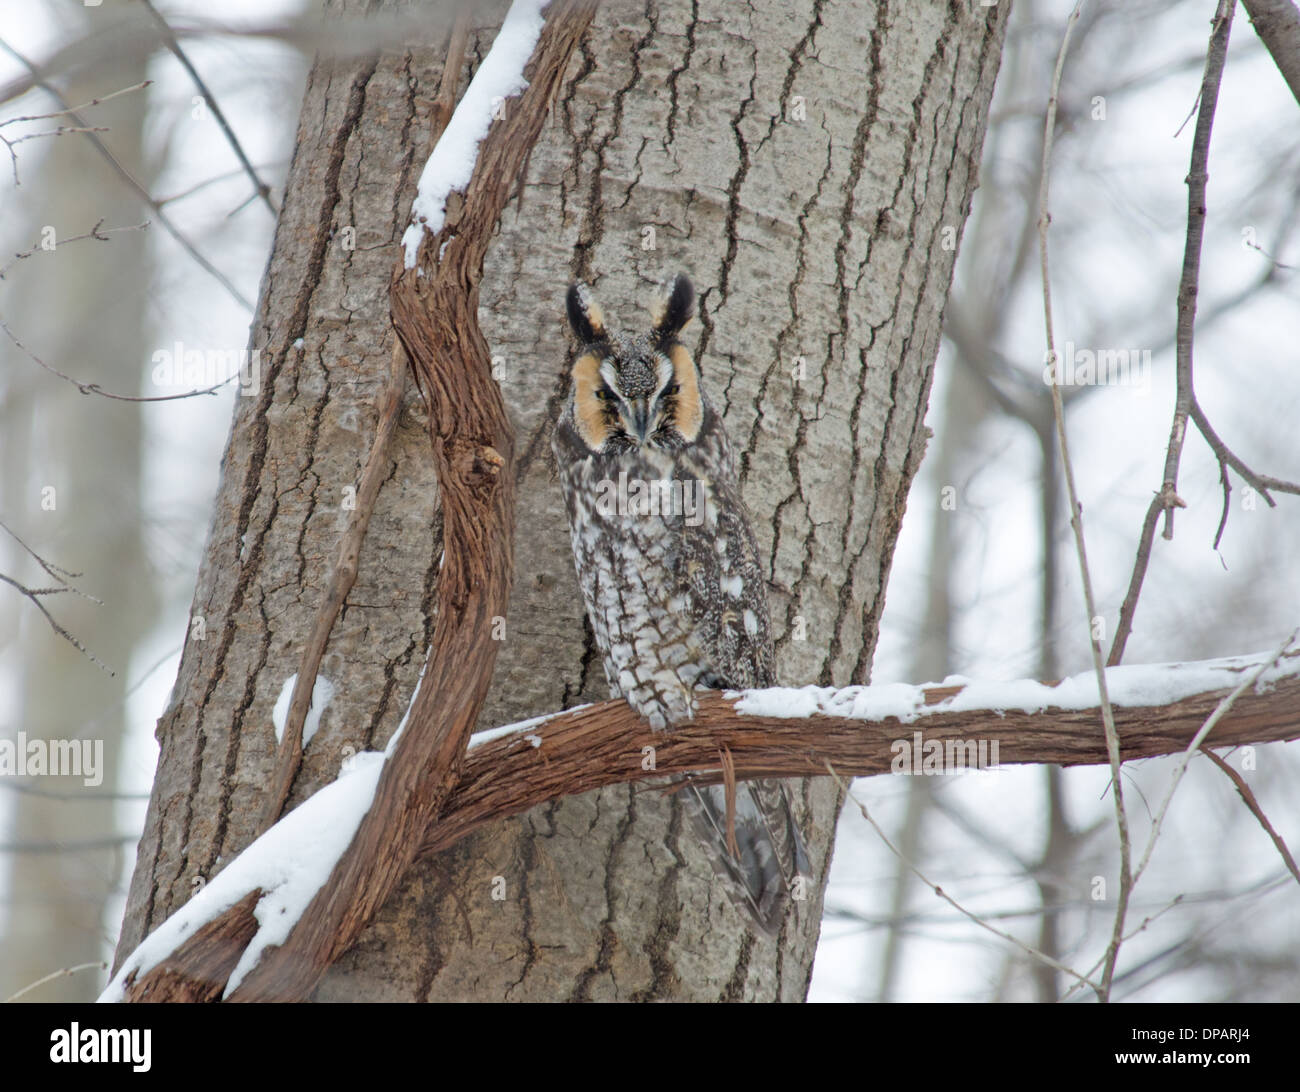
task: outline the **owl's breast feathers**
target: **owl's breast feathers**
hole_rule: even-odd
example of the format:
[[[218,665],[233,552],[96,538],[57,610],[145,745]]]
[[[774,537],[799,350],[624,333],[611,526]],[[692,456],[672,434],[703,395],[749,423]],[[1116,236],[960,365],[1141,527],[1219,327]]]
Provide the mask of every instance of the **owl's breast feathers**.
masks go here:
[[[773,652],[764,580],[754,536],[735,479],[730,452],[716,412],[706,407],[699,442],[672,452],[646,447],[614,454],[590,453],[566,416],[557,426],[553,443],[569,517],[576,566],[588,612],[613,693],[623,696],[658,729],[694,715],[694,686],[741,688],[768,686],[773,682]]]

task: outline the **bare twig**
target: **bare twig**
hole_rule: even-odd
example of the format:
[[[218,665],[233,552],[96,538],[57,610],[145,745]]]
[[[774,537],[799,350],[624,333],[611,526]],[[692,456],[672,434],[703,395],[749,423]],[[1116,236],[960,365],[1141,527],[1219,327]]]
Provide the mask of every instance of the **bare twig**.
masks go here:
[[[1256,474],[1224,443],[1214,430],[1194,394],[1190,412],[1193,421],[1218,460],[1233,468],[1272,507],[1276,505],[1269,491],[1300,495],[1300,484],[1265,475]]]
[[[41,601],[42,596],[62,594],[72,594],[102,606],[102,601],[72,585],[71,580],[79,577],[81,573],[74,573],[47,561],[6,525],[0,522],[0,527],[22,547],[41,567],[48,575],[57,581],[59,586],[46,588],[32,588],[0,572],[0,580],[10,585],[31,601],[44,616],[55,633],[78,649],[88,659],[112,677],[115,673],[96,657],[71,633],[54,618]]]
[[[1053,366],[1049,371],[1057,439],[1067,491],[1084,596],[1090,648],[1099,689],[1102,721],[1110,766],[1120,847],[1120,890],[1113,933],[1100,986],[1095,987],[1100,1001],[1108,1001],[1120,945],[1131,883],[1129,833],[1120,772],[1120,746],[1108,692],[1100,645],[1092,621],[1097,616],[1086,552],[1082,518],[1067,441],[1064,410],[1060,391],[1052,312],[1048,252],[1050,161],[1060,83],[1071,34],[1083,6],[1078,0],[1068,20],[1054,70],[1045,123],[1039,197],[1039,238],[1047,351]]]
[[[1186,506],[1177,493],[1178,471],[1189,418],[1193,418],[1220,460],[1233,466],[1245,477],[1245,465],[1218,440],[1209,441],[1213,432],[1196,403],[1193,373],[1193,346],[1200,259],[1206,213],[1209,145],[1236,0],[1219,0],[1205,61],[1189,173],[1187,230],[1177,303],[1176,338],[1176,398],[1161,487],[1150,506],[1141,531],[1134,566],[1107,661],[1110,666],[1120,663],[1129,637],[1149,562],[1159,515],[1164,514],[1163,538],[1173,538],[1173,509]],[[1216,536],[1216,547],[1223,531],[1222,525]]]
[[[95,383],[86,383],[64,373],[45,362],[20,341],[4,320],[0,319],[0,327],[18,349],[41,368],[76,387],[84,395],[95,394],[113,400],[128,402],[163,402],[189,398],[204,395],[215,395],[217,391],[238,377],[237,373],[208,388],[186,392],[180,394],[159,396],[128,396],[107,391]]]
[[[152,84],[153,80],[145,80],[138,83],[103,96],[97,97],[79,105],[48,113],[33,115],[24,115],[0,121],[0,128],[12,124],[42,120],[49,120],[56,117],[65,116],[85,110],[130,93],[145,89]]]
[[[1300,870],[1284,839],[1278,834],[1264,813],[1256,797],[1243,777],[1219,755],[1205,745],[1201,745],[1201,751],[1230,778],[1246,805],[1272,840],[1290,873],[1300,884]]]
[[[188,73],[223,132],[228,142],[254,186],[256,197],[261,199],[273,215],[278,215],[278,210],[272,198],[270,185],[262,180],[248,157],[212,93],[184,51],[171,27],[150,0],[141,0],[143,6],[157,25],[164,43]]]
[[[77,572],[73,572],[46,560],[23,540],[19,535],[1,521],[0,527],[24,549],[41,567],[49,575],[62,583],[66,583],[71,580],[79,578],[84,574]],[[69,587],[76,594],[102,606],[102,601],[78,589]]]
[[[828,761],[826,768],[843,793],[856,804],[861,813],[890,851],[910,871],[937,895],[978,926],[1009,942],[1033,958],[1087,985],[1100,992],[1102,988],[1100,984],[1076,972],[1071,968],[1008,933],[994,927],[986,921],[961,905],[939,886],[927,877],[895,847],[883,830],[870,815],[865,805],[856,796]]]
[[[31,588],[0,572],[0,581],[10,585],[31,601],[44,616],[55,633],[75,647],[89,660],[111,677],[116,674],[95,656],[71,633],[54,618],[40,600],[41,596],[65,593],[76,590],[69,587],[45,588]]]
[[[104,220],[101,218],[88,232],[62,239],[58,239],[48,248],[37,242],[29,250],[16,252],[13,259],[0,269],[0,279],[4,279],[5,275],[20,261],[42,252],[52,252],[71,243],[92,239],[107,242],[112,234],[147,229],[150,222],[146,220],[136,225],[105,229],[103,227]]]
[[[1123,937],[1123,941],[1127,942],[1142,933],[1153,923],[1165,914],[1188,901],[1181,892],[1168,904],[1158,911],[1143,918],[1141,923]],[[1069,1000],[1072,995],[1082,987],[1082,982],[1074,982],[1061,998],[1061,1001]],[[1085,972],[1090,976],[1096,973],[1105,961],[1106,956],[1104,954]],[[1126,976],[1121,974],[1120,979]]]
[[[119,176],[153,212],[159,223],[191,256],[199,265],[223,286],[233,299],[251,313],[253,305],[227,277],[216,268],[176,226],[160,205],[117,159],[95,133],[89,132],[85,136]],[[0,48],[20,62],[33,76],[34,85],[41,88],[51,95],[77,124],[82,124],[80,117],[55,88],[39,75],[35,66],[24,56],[0,38]]]
[[[83,132],[107,132],[109,128],[102,126],[88,126],[78,120],[78,124],[73,126],[61,125],[51,130],[28,134],[11,140],[0,133],[0,143],[4,144],[11,157],[11,168],[15,186],[21,185],[17,167],[16,145],[29,140],[60,136],[68,133]],[[44,114],[18,116],[0,122],[0,129],[14,124],[54,119],[58,117],[71,115],[75,117],[77,111],[89,108],[118,97],[147,87],[152,81],[147,80],[108,95],[93,99],[78,107],[65,109]]]
[[[5,999],[4,1004],[14,1002],[41,986],[57,979],[90,969],[106,970],[108,966],[106,962],[96,961],[59,969],[27,985]]]
[[[208,187],[241,175],[245,173],[242,167],[238,167],[204,179],[173,194],[156,198],[158,205],[163,206],[187,198]],[[278,167],[286,164],[288,160],[276,159],[262,165],[264,167]]]
[[[1290,635],[1270,660],[1261,663],[1241,683],[1222,699],[1187,746],[1174,773],[1172,781],[1156,816],[1146,848],[1131,881],[1136,884],[1147,867],[1169,806],[1192,758],[1211,732],[1243,694],[1257,683],[1264,672],[1280,660],[1291,648],[1300,632],[1296,630]]]
[[[1230,509],[1231,483],[1225,459],[1218,459],[1221,483],[1223,490],[1223,505],[1220,521],[1213,541],[1212,548],[1217,551],[1225,530]]]

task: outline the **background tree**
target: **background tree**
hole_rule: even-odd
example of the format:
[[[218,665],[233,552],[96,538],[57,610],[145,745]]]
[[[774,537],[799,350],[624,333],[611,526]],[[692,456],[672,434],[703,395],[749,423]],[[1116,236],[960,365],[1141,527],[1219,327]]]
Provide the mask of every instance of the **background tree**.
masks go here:
[[[133,838],[114,831],[114,800],[125,729],[131,652],[151,627],[157,607],[155,560],[146,549],[139,519],[145,406],[88,396],[40,368],[11,338],[62,371],[128,397],[143,393],[140,360],[148,358],[151,320],[141,302],[153,278],[153,257],[142,230],[115,231],[96,240],[86,233],[141,224],[138,200],[121,186],[87,199],[84,181],[105,163],[91,141],[71,135],[15,144],[13,168],[18,181],[10,211],[21,214],[21,236],[11,230],[4,311],[6,366],[0,389],[5,408],[0,521],[46,560],[82,574],[69,582],[100,603],[70,593],[44,597],[45,604],[85,653],[54,630],[30,603],[13,611],[0,632],[0,646],[30,657],[28,670],[6,674],[7,713],[29,739],[75,737],[102,740],[101,784],[91,787],[70,777],[36,783],[0,777],[0,806],[13,808],[6,838],[11,857],[6,980],[18,988],[61,966],[100,962],[108,937],[109,905]],[[95,135],[133,166],[142,185],[150,186],[160,163],[143,146],[149,96],[143,88],[93,108],[90,123],[106,131]],[[140,55],[126,55],[64,83],[65,106],[138,85],[147,77]],[[0,531],[0,569],[31,587],[58,586],[12,536]],[[85,992],[82,981],[65,979],[50,985],[47,999],[73,1000]],[[31,127],[46,132],[75,123],[58,115]],[[87,32],[90,18],[79,8],[72,12],[77,34]],[[35,114],[61,110],[61,104],[46,95]]]

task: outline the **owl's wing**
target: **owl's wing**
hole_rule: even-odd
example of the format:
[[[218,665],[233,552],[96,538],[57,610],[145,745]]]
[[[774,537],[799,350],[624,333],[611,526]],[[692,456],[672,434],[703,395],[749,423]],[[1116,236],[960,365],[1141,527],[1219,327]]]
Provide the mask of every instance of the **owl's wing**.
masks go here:
[[[733,857],[728,849],[725,786],[689,786],[682,792],[683,802],[695,830],[706,846],[710,862],[733,903],[766,935],[776,937],[785,914],[788,897],[802,897],[799,876],[811,876],[807,853],[793,817],[788,789],[781,780],[738,782],[736,788],[734,829],[739,858]]]
[[[749,688],[771,686],[775,680],[773,647],[765,580],[755,538],[737,482],[721,421],[708,409],[704,434],[694,454],[684,459],[679,472],[703,483],[706,503],[702,521],[684,520],[679,578],[688,599],[704,655],[699,684],[715,688]],[[686,810],[729,897],[763,934],[775,937],[784,918],[788,897],[801,897],[800,875],[810,876],[808,856],[793,815],[789,790],[781,780],[746,781],[736,784],[734,827],[737,857],[729,851],[725,786],[689,786],[681,793]]]
[[[694,518],[683,518],[680,532],[681,554],[676,572],[704,652],[705,675],[698,681],[708,687],[741,689],[770,686],[775,682],[773,645],[765,579],[748,513],[731,468],[724,435],[720,434],[718,448],[704,447],[705,457],[685,459],[678,473],[699,483],[702,509]]]

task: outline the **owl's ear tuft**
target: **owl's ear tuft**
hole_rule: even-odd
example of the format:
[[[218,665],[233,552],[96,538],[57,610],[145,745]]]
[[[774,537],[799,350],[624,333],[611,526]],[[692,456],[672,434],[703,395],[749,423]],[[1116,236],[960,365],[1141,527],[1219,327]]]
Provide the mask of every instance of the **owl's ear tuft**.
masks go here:
[[[580,343],[586,345],[604,341],[607,336],[602,309],[585,283],[577,282],[570,286],[567,296],[567,312],[571,328]]]
[[[651,307],[652,331],[655,338],[660,344],[671,342],[695,314],[695,292],[689,277],[679,272],[663,284]]]

